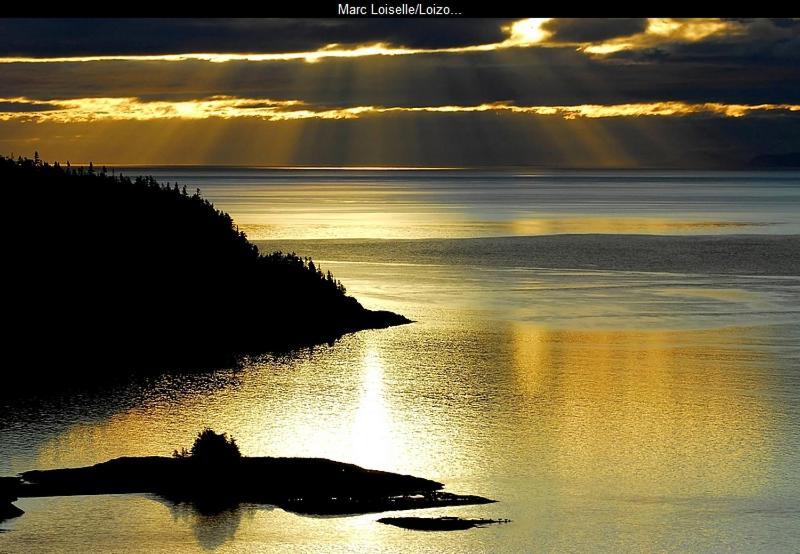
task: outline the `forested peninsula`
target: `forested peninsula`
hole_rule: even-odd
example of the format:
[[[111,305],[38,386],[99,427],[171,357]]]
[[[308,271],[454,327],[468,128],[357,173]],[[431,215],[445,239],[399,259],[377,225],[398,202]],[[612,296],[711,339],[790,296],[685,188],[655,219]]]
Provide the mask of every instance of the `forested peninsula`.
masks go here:
[[[391,312],[366,310],[332,275],[296,253],[260,253],[229,216],[201,196],[200,189],[190,192],[176,183],[160,183],[150,177],[129,177],[91,166],[79,168],[44,163],[36,156],[34,160],[0,157],[0,181],[4,196],[6,300],[4,313],[8,361],[5,384],[53,383],[115,372],[210,367],[233,364],[244,354],[281,351],[334,341],[345,333],[408,323],[407,318]]]

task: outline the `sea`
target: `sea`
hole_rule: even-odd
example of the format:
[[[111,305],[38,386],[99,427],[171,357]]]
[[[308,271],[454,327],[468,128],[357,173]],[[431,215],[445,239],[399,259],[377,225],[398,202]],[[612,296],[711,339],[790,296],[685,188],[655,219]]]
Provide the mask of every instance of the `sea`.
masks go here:
[[[399,513],[310,518],[270,506],[245,504],[213,515],[148,494],[20,499],[24,516],[0,523],[0,552],[522,552],[797,552],[800,544],[800,172],[591,171],[286,168],[170,166],[113,168],[124,175],[145,174],[196,191],[226,213],[264,251],[294,252],[331,271],[366,308],[394,310],[415,321],[408,325],[349,334],[332,344],[243,360],[242,366],[187,374],[167,373],[94,388],[69,390],[45,399],[20,399],[0,410],[0,476],[35,469],[84,466],[120,456],[165,455],[189,445],[204,426],[233,435],[245,455],[322,457],[441,481],[448,491],[490,497],[497,503],[403,512],[407,515],[510,519],[509,523],[453,532],[410,531],[377,523],[378,518]],[[35,224],[36,206],[26,206],[31,222]],[[190,281],[175,287],[195,294]]]

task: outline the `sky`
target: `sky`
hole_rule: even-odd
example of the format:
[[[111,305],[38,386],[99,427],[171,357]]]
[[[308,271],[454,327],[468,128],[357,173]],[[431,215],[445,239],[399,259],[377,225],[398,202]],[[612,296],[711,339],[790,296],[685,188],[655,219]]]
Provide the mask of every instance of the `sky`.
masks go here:
[[[368,167],[740,168],[766,157],[800,152],[800,19],[356,19],[112,19],[0,19],[0,154],[32,156],[35,149],[44,160],[76,163]]]

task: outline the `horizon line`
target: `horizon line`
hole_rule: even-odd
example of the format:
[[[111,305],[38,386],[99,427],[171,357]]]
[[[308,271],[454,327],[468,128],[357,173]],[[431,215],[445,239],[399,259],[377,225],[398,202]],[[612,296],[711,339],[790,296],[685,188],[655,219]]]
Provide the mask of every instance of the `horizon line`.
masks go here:
[[[157,162],[147,163],[103,162],[91,160],[87,162],[75,162],[56,160],[49,161],[40,156],[44,163],[65,165],[69,163],[71,167],[87,167],[91,164],[96,168],[104,167],[108,169],[143,168],[212,168],[251,169],[285,171],[430,171],[599,171],[731,171],[750,170],[754,171],[775,170],[795,171],[800,170],[800,166],[762,166],[743,163],[738,165],[711,165],[692,167],[681,167],[657,165],[625,166],[550,166],[530,164],[512,164],[463,166],[445,165],[441,166],[391,165],[384,166],[376,165],[355,165],[351,166],[337,165],[263,165],[248,163],[161,163]],[[8,154],[0,154],[2,157],[14,160],[18,158],[33,159],[27,155],[13,152]]]
[[[798,171],[800,167],[786,166],[752,166],[744,164],[737,166],[676,167],[668,166],[554,166],[523,165],[447,166],[310,166],[300,165],[294,166],[278,165],[195,163],[130,163],[96,162],[92,161],[84,163],[70,163],[70,167],[88,167],[90,163],[96,168],[103,167],[107,169],[144,168],[195,168],[250,169],[284,171],[402,171],[520,171],[679,171],[767,171],[771,170]],[[67,162],[54,161],[45,163],[65,165]]]

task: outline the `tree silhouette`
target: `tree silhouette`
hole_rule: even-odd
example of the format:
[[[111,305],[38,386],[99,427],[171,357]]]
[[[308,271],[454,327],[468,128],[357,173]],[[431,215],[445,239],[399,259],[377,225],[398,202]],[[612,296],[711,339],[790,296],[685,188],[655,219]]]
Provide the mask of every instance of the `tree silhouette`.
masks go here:
[[[233,437],[228,437],[226,433],[219,434],[208,428],[206,428],[198,434],[189,452],[192,459],[208,461],[229,461],[241,458],[241,453]]]

